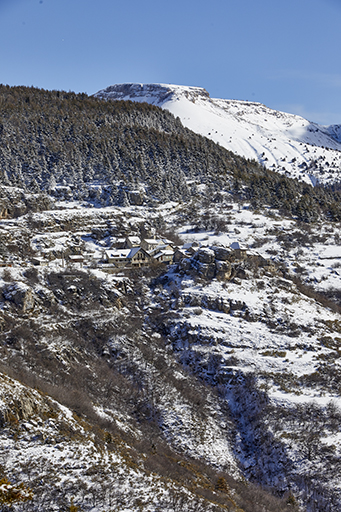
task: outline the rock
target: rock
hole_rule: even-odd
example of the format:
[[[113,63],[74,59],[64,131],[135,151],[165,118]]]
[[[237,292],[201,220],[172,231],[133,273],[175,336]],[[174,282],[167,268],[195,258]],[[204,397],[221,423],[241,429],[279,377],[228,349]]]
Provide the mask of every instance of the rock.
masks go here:
[[[233,311],[238,310],[242,310],[246,308],[246,306],[245,302],[239,301],[240,300],[235,300],[231,299],[230,302],[230,309]]]
[[[229,313],[230,311],[230,304],[225,302],[223,298],[217,298],[216,301],[216,309],[219,309],[217,310],[225,313]]]
[[[204,264],[209,264],[215,261],[215,254],[213,250],[205,247],[203,247],[198,250],[196,254],[199,261]]]
[[[202,295],[201,302],[201,306],[205,309],[209,308],[208,307],[208,298],[205,294],[203,297]]]
[[[216,278],[220,281],[225,281],[229,280],[231,276],[231,272],[217,272],[216,274]]]
[[[229,249],[222,247],[213,247],[213,252],[214,250],[216,260],[225,261],[227,261],[231,255],[231,251]]]
[[[190,297],[190,306],[200,306],[201,304],[201,298],[198,296],[195,295]]]
[[[271,275],[276,274],[277,270],[277,267],[275,265],[268,261],[269,264],[268,265],[263,267],[265,272]]]
[[[221,306],[222,309],[220,310],[226,314],[230,313],[230,304],[225,302],[226,301],[222,301]]]
[[[215,277],[216,269],[214,262],[209,264],[199,264],[198,267],[198,275],[203,278],[209,279],[213,279]]]
[[[198,274],[199,276],[203,278],[207,278],[208,268],[208,264],[199,264],[197,268]]]
[[[143,194],[139,191],[130,191],[129,194],[129,200],[131,205],[141,206],[143,204],[144,200]]]
[[[207,278],[209,279],[213,279],[215,276],[216,272],[216,268],[214,263],[212,263],[208,265],[207,274]]]
[[[20,308],[24,312],[30,311],[34,309],[35,302],[33,294],[32,289],[23,283],[15,283],[17,284],[10,285],[3,293],[5,299],[10,301]]]
[[[189,295],[187,295],[183,297],[183,300],[184,304],[189,305],[191,300],[191,296]]]
[[[259,320],[259,315],[255,314],[252,312],[247,308],[246,308],[244,316],[245,320],[251,322],[255,322]]]
[[[37,299],[39,303],[48,308],[52,306],[54,304],[56,304],[56,300],[53,293],[50,290],[41,288],[37,290]]]
[[[217,261],[215,262],[216,272],[216,278],[222,281],[230,279],[232,271],[232,269],[231,264],[227,261]]]
[[[179,270],[185,271],[185,272],[189,270],[191,266],[191,261],[188,259],[184,259],[180,261],[178,266]]]
[[[238,267],[236,270],[236,277],[240,279],[245,279],[247,278],[247,274],[244,268]]]

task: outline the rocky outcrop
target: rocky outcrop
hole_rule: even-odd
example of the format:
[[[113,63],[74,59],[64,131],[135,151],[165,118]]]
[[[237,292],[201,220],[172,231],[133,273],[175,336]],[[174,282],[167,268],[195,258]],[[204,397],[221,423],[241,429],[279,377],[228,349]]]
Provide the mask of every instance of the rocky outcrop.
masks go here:
[[[190,257],[183,257],[178,263],[178,271],[183,274],[187,272],[200,278],[210,280],[215,278],[221,281],[227,281],[234,278],[237,282],[242,279],[248,279],[253,270],[260,268],[273,274],[277,272],[277,267],[272,261],[268,260],[257,254],[253,253],[248,254],[245,250],[238,249],[234,250],[220,246],[213,246],[212,248],[206,247],[201,247]]]
[[[143,204],[144,200],[143,194],[141,192],[137,191],[130,191],[129,194],[129,201],[131,205],[141,206]]]
[[[13,380],[1,373],[0,374],[0,384],[1,388],[0,397],[0,427],[7,423],[16,426],[18,421],[25,420],[38,416],[45,417],[50,414],[52,410],[50,405],[50,401],[38,392],[30,389]]]
[[[216,272],[216,278],[219,280],[223,281],[228,280],[231,278],[232,272],[232,267],[230,262],[228,261],[221,261],[219,260],[215,262]]]
[[[214,251],[208,248],[201,248],[197,251],[196,256],[196,257],[200,263],[205,264],[209,264],[215,261],[215,255]]]
[[[232,251],[230,249],[223,247],[215,246],[211,248],[213,250],[215,255],[215,259],[221,261],[226,261],[230,259]]]
[[[203,263],[197,266],[197,270],[199,277],[201,277],[209,280],[215,278],[216,268],[214,263],[206,264],[207,263]]]
[[[187,294],[179,298],[176,306],[181,307],[181,305],[193,307],[201,307],[204,309],[214,310],[222,312],[227,314],[233,312],[242,311],[246,313],[248,310],[247,304],[243,301],[236,300],[232,299],[228,299],[221,297],[212,297],[207,295],[191,294]]]
[[[191,258],[183,258],[178,265],[178,270],[183,273],[189,272],[193,272],[200,278],[209,280],[216,278],[221,281],[229,280],[236,275],[235,264],[230,264],[233,257],[230,250],[223,247],[215,247],[212,249],[204,247],[197,250]]]
[[[25,313],[34,309],[35,303],[34,295],[32,289],[28,286],[21,282],[9,285],[3,292],[4,299],[13,303],[20,309]]]

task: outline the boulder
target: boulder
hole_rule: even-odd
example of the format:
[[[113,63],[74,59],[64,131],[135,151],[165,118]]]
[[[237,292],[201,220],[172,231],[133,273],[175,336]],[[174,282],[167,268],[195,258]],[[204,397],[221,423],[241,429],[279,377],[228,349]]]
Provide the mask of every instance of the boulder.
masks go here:
[[[205,247],[198,249],[197,253],[197,257],[200,263],[207,264],[214,262],[215,258],[215,254],[213,250]]]
[[[178,266],[179,270],[181,270],[185,272],[189,270],[191,267],[191,261],[188,259],[185,258],[180,261]]]
[[[227,304],[222,297],[216,299],[216,308],[217,310],[225,313],[229,313],[230,311],[230,305],[227,301]]]
[[[198,275],[203,278],[209,279],[213,279],[215,277],[216,269],[215,264],[213,263],[207,264],[203,264],[203,263],[198,265]]]
[[[44,288],[38,288],[40,289],[36,290],[36,294],[37,302],[48,308],[57,303],[53,293],[49,290]]]
[[[241,267],[238,267],[236,270],[236,277],[240,279],[246,279],[247,277],[247,273],[245,269]]]
[[[192,295],[190,298],[190,305],[193,307],[200,306],[201,304],[201,299],[200,297],[196,295]]]
[[[209,279],[213,279],[215,276],[216,272],[216,268],[214,263],[212,263],[208,265],[207,274],[207,278]]]
[[[143,204],[144,200],[143,194],[139,191],[130,191],[129,194],[129,200],[131,205],[141,206]]]
[[[231,299],[230,302],[230,310],[234,311],[238,310],[242,310],[246,308],[246,306],[245,302],[239,301],[240,300],[235,300]]]
[[[25,313],[25,312],[33,310],[35,302],[33,294],[32,289],[23,283],[18,283],[8,286],[8,288],[4,290],[3,294],[5,299],[12,302]]]
[[[221,281],[230,279],[232,272],[232,268],[230,262],[226,261],[220,261],[220,260],[215,262],[216,272],[216,278]]]
[[[224,247],[213,247],[213,252],[214,250],[216,260],[225,261],[227,261],[231,255],[231,251],[228,249]]]

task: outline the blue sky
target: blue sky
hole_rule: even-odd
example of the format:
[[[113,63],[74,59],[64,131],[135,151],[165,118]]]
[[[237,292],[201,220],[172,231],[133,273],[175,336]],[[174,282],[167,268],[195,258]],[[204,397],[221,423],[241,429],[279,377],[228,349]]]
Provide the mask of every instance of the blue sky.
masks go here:
[[[211,97],[259,101],[273,108],[302,115],[310,120],[324,124],[341,123],[341,0],[257,0],[171,0],[0,0],[0,83],[12,85],[31,85],[47,89],[71,90],[91,94],[112,84],[125,82],[162,83],[201,86],[207,89]]]

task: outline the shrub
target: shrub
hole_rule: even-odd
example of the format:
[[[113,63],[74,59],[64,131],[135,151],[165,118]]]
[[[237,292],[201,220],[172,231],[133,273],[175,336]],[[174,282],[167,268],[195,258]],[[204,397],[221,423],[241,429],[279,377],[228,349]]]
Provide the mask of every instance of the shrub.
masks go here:
[[[33,499],[33,495],[32,490],[27,487],[22,483],[17,485],[13,484],[4,476],[0,481],[0,504],[12,507],[12,505],[29,501]]]

